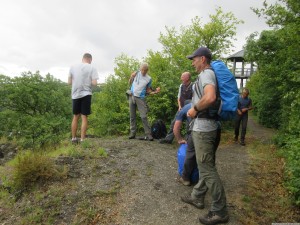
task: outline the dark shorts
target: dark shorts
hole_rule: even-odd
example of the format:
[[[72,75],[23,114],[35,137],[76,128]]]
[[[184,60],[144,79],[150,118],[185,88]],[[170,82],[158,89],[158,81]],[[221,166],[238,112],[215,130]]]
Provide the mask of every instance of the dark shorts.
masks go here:
[[[91,95],[87,95],[87,96],[77,99],[72,99],[72,106],[73,114],[76,115],[80,114],[85,115],[90,115],[91,113]]]

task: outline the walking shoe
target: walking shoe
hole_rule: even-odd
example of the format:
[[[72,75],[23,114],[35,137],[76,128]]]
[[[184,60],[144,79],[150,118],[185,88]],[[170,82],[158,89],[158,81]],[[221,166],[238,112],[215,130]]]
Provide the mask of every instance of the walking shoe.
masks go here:
[[[172,141],[170,140],[164,139],[160,139],[159,143],[164,144],[172,144]]]
[[[75,144],[74,145],[79,143],[79,140],[76,138],[72,138],[71,142],[73,143],[71,144]]]
[[[194,199],[189,195],[187,196],[183,196],[182,195],[181,200],[184,202],[192,205],[196,207],[196,208],[203,209],[204,207],[204,196],[200,198],[196,198]]]
[[[186,186],[190,186],[191,184],[192,183],[188,180],[184,180],[181,176],[178,180],[180,183]]]
[[[148,141],[153,141],[154,140],[152,136],[153,135],[148,135],[147,138]]]
[[[133,134],[132,133],[129,137],[129,139],[135,139],[135,135]]]
[[[209,211],[210,212],[206,215],[202,217],[199,217],[199,221],[203,224],[208,225],[213,225],[223,223],[227,223],[229,221],[229,217],[230,216],[226,215],[222,217],[218,215],[213,212]]]

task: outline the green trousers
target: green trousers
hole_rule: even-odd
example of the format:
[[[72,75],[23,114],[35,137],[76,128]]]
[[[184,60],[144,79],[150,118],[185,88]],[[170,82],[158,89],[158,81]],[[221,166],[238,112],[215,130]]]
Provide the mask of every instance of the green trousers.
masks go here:
[[[199,182],[195,185],[191,194],[193,198],[199,198],[204,196],[209,189],[212,197],[211,209],[209,210],[212,211],[218,215],[222,216],[227,215],[226,198],[224,189],[215,165],[216,153],[220,140],[221,133],[220,129],[214,131],[208,132],[201,132],[193,131],[192,134],[193,140],[195,147],[196,157],[198,166],[199,174]]]

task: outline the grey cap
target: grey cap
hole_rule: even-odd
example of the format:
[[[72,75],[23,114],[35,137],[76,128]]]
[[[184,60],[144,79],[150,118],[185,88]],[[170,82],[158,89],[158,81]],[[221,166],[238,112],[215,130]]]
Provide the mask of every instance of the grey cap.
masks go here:
[[[188,59],[192,60],[194,57],[199,56],[204,56],[209,59],[212,59],[212,54],[210,50],[207,48],[205,47],[201,47],[199,48],[191,55],[187,56]]]

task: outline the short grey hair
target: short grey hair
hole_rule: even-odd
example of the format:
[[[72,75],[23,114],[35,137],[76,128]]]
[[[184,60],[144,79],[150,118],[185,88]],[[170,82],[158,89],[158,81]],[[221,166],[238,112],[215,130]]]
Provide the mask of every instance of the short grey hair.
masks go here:
[[[140,64],[140,69],[145,68],[148,70],[149,66],[148,63],[144,62]]]

